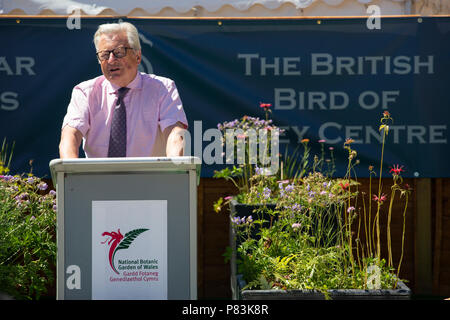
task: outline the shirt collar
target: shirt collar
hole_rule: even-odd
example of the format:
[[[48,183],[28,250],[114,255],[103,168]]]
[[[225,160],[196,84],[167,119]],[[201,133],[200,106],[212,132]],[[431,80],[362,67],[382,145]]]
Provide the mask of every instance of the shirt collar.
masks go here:
[[[134,90],[138,89],[142,89],[142,76],[140,72],[138,71],[133,81],[129,83],[126,87],[131,89]],[[108,80],[105,78],[106,79],[107,87],[107,93],[110,94],[116,94],[118,89],[120,88],[120,87],[112,83]]]

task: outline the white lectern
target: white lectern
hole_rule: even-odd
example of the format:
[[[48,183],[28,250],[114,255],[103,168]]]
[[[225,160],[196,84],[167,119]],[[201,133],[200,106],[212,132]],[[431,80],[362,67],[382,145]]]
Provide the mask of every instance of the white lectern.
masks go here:
[[[199,179],[200,159],[195,157],[150,158],[115,158],[55,159],[50,162],[52,178],[57,190],[57,299],[100,299],[105,300],[140,299],[176,300],[197,299],[197,187]]]

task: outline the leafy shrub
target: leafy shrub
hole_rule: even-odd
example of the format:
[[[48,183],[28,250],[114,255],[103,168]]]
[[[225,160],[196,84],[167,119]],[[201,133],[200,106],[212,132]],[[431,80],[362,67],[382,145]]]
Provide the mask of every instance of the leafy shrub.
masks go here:
[[[9,168],[0,160],[0,291],[8,294],[16,299],[38,299],[45,295],[55,279],[56,249],[56,192],[48,189],[48,185],[41,179],[31,174],[21,175],[9,175]]]

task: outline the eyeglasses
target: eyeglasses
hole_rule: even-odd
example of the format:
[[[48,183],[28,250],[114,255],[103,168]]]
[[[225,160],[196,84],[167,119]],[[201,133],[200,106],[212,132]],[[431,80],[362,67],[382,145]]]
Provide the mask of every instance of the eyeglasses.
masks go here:
[[[96,53],[97,56],[100,61],[104,61],[109,59],[111,53],[113,53],[114,57],[117,58],[122,58],[126,56],[127,54],[127,49],[134,49],[130,47],[118,47],[112,50],[103,50]]]

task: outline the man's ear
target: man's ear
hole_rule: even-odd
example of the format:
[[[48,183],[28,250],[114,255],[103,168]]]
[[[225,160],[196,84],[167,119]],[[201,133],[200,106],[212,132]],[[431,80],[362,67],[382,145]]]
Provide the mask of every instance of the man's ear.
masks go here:
[[[142,55],[141,51],[139,51],[136,56],[136,57],[138,64],[140,64],[142,59],[141,55]]]

